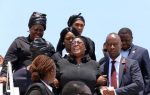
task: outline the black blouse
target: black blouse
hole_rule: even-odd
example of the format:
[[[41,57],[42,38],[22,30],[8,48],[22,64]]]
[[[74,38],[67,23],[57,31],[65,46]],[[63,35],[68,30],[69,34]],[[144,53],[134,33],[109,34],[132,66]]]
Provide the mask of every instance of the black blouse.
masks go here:
[[[96,80],[99,75],[99,70],[98,65],[96,61],[90,59],[89,57],[85,56],[86,57],[82,58],[82,60],[80,64],[76,64],[76,60],[75,62],[74,58],[69,57],[66,59],[62,59],[58,61],[58,66],[57,77],[60,82],[61,90],[67,82],[72,81],[81,81],[87,84],[87,87],[88,85],[91,90],[93,94],[95,89],[96,84]]]

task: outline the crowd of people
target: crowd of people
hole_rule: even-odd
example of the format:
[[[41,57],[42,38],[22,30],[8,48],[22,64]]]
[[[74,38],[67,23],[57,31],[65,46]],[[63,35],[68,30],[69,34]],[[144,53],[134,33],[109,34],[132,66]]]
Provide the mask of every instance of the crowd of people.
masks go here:
[[[65,27],[60,33],[60,37],[58,41],[56,49],[54,47],[50,42],[43,38],[44,32],[46,30],[46,26],[47,18],[45,14],[38,12],[33,12],[29,20],[28,26],[29,28],[29,33],[28,37],[21,36],[16,38],[12,43],[9,48],[4,58],[0,55],[0,64],[1,68],[0,79],[0,83],[6,84],[7,78],[7,63],[11,61],[12,67],[13,77],[15,86],[19,87],[20,95],[150,95],[150,60],[148,50],[140,46],[135,45],[132,43],[133,39],[132,31],[128,28],[122,28],[116,33],[109,33],[104,43],[103,48],[104,57],[100,59],[96,59],[95,50],[95,44],[93,40],[88,37],[83,36],[82,33],[84,31],[85,21],[84,17],[80,14],[70,16],[67,23],[68,27]]]

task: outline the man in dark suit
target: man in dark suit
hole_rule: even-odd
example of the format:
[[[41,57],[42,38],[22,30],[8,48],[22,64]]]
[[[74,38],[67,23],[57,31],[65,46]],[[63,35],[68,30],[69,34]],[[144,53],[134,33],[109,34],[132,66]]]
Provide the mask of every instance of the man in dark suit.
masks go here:
[[[118,35],[120,36],[122,43],[122,47],[121,54],[126,58],[130,58],[138,61],[142,74],[145,86],[144,89],[144,91],[140,92],[140,95],[150,95],[150,60],[148,50],[139,46],[133,44],[132,41],[133,40],[132,31],[128,28],[123,28],[119,30]]]
[[[101,64],[100,69],[102,74],[107,75],[107,86],[103,86],[102,85],[101,90],[103,94],[104,95],[138,95],[139,91],[143,90],[144,86],[144,84],[140,68],[139,67],[138,62],[135,60],[130,59],[122,57],[120,53],[121,52],[122,44],[122,43],[118,34],[114,33],[111,33],[107,36],[106,41],[106,45],[107,51],[109,55],[109,57],[105,62]]]

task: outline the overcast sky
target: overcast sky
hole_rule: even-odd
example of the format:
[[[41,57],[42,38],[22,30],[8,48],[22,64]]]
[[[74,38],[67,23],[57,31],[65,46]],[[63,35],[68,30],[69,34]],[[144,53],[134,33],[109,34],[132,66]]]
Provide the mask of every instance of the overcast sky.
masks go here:
[[[0,54],[5,55],[7,50],[14,39],[19,36],[28,36],[28,22],[31,14],[35,11],[47,14],[47,28],[44,35],[44,38],[49,41],[56,47],[58,40],[60,32],[63,28],[67,27],[67,21],[70,15],[75,14],[77,14],[81,12],[85,19],[85,26],[83,34],[84,35],[91,38],[95,43],[97,60],[99,60],[103,55],[101,49],[102,51],[102,46],[108,33],[114,32],[118,32],[119,29],[123,27],[127,27],[131,29],[133,31],[134,43],[148,49],[150,52],[150,44],[148,44],[150,39],[150,37],[148,33],[150,29],[150,0],[52,0],[0,0]]]

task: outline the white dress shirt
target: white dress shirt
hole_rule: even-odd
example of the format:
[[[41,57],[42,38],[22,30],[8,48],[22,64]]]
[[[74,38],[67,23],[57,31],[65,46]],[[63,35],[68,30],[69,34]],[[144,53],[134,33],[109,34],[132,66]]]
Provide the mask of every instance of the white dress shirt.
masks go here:
[[[116,61],[114,65],[115,65],[116,72],[117,84],[117,89],[119,86],[119,69],[121,57],[121,53],[114,61]],[[109,79],[109,87],[111,87],[111,75],[112,63],[111,64],[112,59],[110,57],[109,60],[110,58],[109,63],[109,75],[108,73],[109,77],[108,75]]]
[[[129,49],[124,51],[125,50],[121,50],[121,55],[125,58],[127,58],[131,49],[130,47]]]

